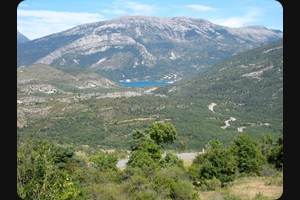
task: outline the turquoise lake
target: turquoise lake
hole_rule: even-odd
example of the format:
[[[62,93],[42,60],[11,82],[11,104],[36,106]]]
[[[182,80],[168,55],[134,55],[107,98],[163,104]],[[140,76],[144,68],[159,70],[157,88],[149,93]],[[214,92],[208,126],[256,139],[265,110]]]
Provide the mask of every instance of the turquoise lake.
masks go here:
[[[144,82],[117,82],[120,84],[125,86],[140,87],[156,86],[162,86],[169,85],[172,83],[166,82],[157,82],[151,81],[148,81]]]

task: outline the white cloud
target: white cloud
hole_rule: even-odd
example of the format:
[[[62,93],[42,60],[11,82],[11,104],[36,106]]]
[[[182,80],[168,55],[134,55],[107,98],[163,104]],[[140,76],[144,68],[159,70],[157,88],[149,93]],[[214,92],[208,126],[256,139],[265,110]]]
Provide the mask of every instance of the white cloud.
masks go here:
[[[194,5],[188,5],[185,7],[191,8],[198,11],[213,11],[218,9],[212,7],[200,5],[198,5],[192,4]]]
[[[129,10],[129,12],[135,15],[146,15],[153,14],[155,10],[155,6],[149,5],[150,4],[145,4],[137,3],[133,1],[127,1],[123,2],[119,1],[114,3],[116,4],[114,5],[119,5],[123,7],[121,8],[125,8]]]
[[[17,12],[18,19],[17,17],[18,30],[30,39],[34,39],[48,35],[58,32],[66,30],[75,26],[80,25],[85,23],[89,23],[99,21],[104,19],[100,14],[94,13],[72,12],[64,12],[44,10],[26,10],[18,9]]]
[[[243,16],[236,17],[232,17],[225,19],[220,19],[210,20],[213,22],[220,25],[231,27],[240,27],[244,26],[248,23],[250,22],[254,22],[259,21],[258,17],[259,13],[258,11],[252,11]]]
[[[106,14],[119,15],[126,14],[126,11],[125,10],[117,9],[105,9],[101,11]]]

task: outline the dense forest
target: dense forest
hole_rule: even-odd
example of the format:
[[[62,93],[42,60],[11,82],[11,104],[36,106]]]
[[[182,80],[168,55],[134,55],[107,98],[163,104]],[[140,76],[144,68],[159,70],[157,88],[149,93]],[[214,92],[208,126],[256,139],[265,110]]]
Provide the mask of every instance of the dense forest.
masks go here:
[[[244,177],[263,177],[266,184],[282,186],[283,154],[283,134],[275,141],[268,134],[255,140],[246,135],[240,135],[231,141],[229,146],[215,139],[208,142],[205,147],[206,151],[196,156],[188,166],[170,150],[165,147],[175,143],[181,136],[171,122],[156,121],[141,129],[132,130],[130,144],[129,159],[124,169],[117,168],[117,161],[128,154],[120,151],[109,152],[105,151],[86,151],[73,145],[62,145],[46,139],[19,138],[17,145],[17,193],[23,199],[94,199],[109,200],[113,199],[120,200],[134,199],[138,200],[157,199],[195,200],[204,199],[207,191],[219,191],[222,199],[243,199],[229,192],[227,188],[230,188],[235,181]],[[275,199],[259,193],[252,199]]]

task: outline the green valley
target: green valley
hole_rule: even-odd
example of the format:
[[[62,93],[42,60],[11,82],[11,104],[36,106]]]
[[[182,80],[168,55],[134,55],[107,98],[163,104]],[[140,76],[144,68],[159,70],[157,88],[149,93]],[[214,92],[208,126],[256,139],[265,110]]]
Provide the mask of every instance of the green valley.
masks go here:
[[[267,134],[276,139],[283,131],[282,116],[283,112],[282,95],[282,40],[270,45],[240,54],[217,65],[213,66],[208,70],[189,80],[158,88],[146,88],[124,87],[86,70],[78,68],[55,68],[44,65],[34,65],[17,69],[18,75],[18,99],[17,104],[18,108],[17,123],[19,137],[45,137],[50,138],[60,143],[67,143],[115,148],[128,148],[128,139],[132,130],[142,128],[154,121],[171,121],[181,134],[181,139],[186,141],[187,149],[199,150],[211,139],[218,139],[228,145],[230,140],[241,134],[246,134],[254,138]],[[270,50],[270,53],[262,53]],[[178,148],[174,146],[170,148]]]

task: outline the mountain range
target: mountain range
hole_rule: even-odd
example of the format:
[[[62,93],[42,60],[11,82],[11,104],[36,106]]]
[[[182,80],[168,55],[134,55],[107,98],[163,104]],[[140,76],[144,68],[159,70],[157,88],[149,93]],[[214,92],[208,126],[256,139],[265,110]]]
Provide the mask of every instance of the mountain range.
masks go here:
[[[17,30],[17,44],[20,44],[26,42],[31,40],[28,38],[23,34]]]
[[[283,31],[268,29],[262,26],[253,26],[237,28],[231,28],[214,24],[204,19],[182,17],[166,18],[139,16],[125,16],[123,17],[77,26],[73,28],[24,43],[20,43],[17,48],[17,67],[40,63],[55,66],[72,66],[86,68],[90,70],[101,74],[113,81],[127,80],[134,81],[176,81],[190,77],[196,73],[233,55],[277,40],[283,38]]]

